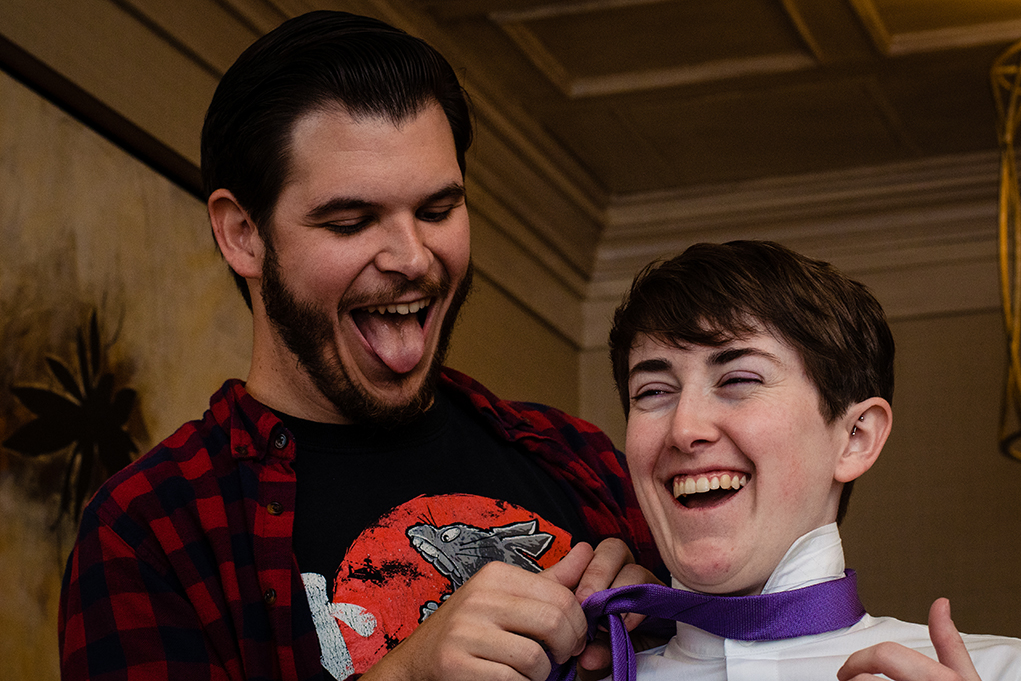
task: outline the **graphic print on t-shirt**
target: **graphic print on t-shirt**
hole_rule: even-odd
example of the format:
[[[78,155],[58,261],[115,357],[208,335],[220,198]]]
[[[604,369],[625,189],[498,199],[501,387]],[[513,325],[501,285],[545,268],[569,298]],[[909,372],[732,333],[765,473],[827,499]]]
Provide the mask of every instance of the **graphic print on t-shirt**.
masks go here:
[[[336,573],[332,601],[327,597],[326,578],[314,573],[302,574],[323,652],[323,667],[338,679],[364,672],[404,638],[486,563],[497,559],[536,573],[558,562],[570,549],[571,535],[531,512],[507,502],[466,494],[420,496],[402,504],[365,529],[351,545]]]

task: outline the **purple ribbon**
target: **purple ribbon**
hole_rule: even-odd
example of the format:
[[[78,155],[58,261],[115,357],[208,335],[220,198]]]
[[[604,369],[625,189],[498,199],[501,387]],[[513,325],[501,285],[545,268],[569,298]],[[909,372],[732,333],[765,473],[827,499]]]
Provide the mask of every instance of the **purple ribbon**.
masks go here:
[[[661,585],[641,584],[610,589],[593,594],[581,604],[589,622],[588,638],[594,639],[599,622],[606,618],[610,634],[614,681],[636,681],[635,651],[623,623],[622,613],[635,613],[683,622],[724,638],[754,641],[769,641],[823,633],[852,626],[866,614],[858,596],[856,576],[854,570],[845,570],[845,577],[790,591],[739,597],[719,596],[681,590]],[[547,681],[573,681],[575,674],[575,665],[573,660],[553,670]]]

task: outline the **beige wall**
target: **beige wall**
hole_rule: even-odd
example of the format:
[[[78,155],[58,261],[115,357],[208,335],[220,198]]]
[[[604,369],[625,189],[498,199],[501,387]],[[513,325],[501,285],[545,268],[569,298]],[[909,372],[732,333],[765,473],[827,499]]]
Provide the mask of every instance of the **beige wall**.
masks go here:
[[[447,364],[476,378],[501,398],[540,402],[556,406],[571,413],[577,413],[579,385],[577,351],[571,342],[543,323],[540,319],[494,285],[484,274],[476,273],[473,292],[466,303],[455,331]]]
[[[924,623],[929,604],[940,595],[950,598],[955,622],[963,631],[1021,636],[1021,463],[1000,455],[997,445],[1001,399],[1006,364],[1003,322],[997,311],[895,321],[892,326],[897,344],[897,370],[893,433],[877,464],[857,484],[843,529],[848,565],[859,570],[863,601],[872,612]]]
[[[246,374],[250,347],[250,316],[234,291],[212,243],[201,203],[0,71],[0,314],[0,437],[5,438],[33,417],[5,388],[11,384],[58,388],[43,360],[55,356],[78,373],[74,347],[75,330],[97,309],[107,363],[118,389],[127,386],[139,391],[130,431],[142,451],[188,419],[200,416],[210,395],[227,376]],[[71,544],[74,523],[67,521],[52,529],[57,516],[60,482],[68,451],[29,459],[8,450],[0,450],[0,506],[4,519],[0,533],[0,653],[4,679],[57,678],[56,610],[60,579]]]

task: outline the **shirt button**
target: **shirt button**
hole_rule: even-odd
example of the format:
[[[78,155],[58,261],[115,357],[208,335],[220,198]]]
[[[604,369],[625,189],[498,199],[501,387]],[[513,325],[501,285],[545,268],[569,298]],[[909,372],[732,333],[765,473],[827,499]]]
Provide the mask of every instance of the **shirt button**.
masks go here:
[[[283,504],[279,502],[274,501],[269,503],[267,507],[269,513],[274,516],[278,516],[282,514],[284,510]]]
[[[263,597],[266,604],[271,606],[275,603],[277,596],[275,589],[269,587],[264,593]]]
[[[288,443],[288,437],[286,433],[280,432],[275,438],[273,443],[274,447],[280,450],[284,449]]]

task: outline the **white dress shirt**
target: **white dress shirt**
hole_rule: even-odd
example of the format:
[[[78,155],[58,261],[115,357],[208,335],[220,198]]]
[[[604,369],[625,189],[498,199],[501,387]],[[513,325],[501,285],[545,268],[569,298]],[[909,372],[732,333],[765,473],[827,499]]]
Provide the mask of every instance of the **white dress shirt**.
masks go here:
[[[852,627],[827,633],[777,641],[751,642],[723,638],[682,623],[677,623],[677,633],[666,645],[638,654],[638,681],[692,680],[697,681],[827,681],[835,679],[837,671],[852,653],[884,641],[894,641],[936,658],[926,626],[902,622],[892,618],[866,616]],[[766,583],[762,593],[785,591],[842,577],[844,573],[844,556],[836,524],[830,524],[806,534],[795,542]],[[1021,680],[1021,640],[1007,637],[966,635],[964,639],[983,681]],[[674,588],[686,588],[674,579]]]

